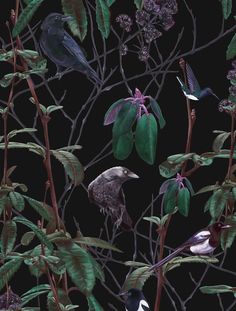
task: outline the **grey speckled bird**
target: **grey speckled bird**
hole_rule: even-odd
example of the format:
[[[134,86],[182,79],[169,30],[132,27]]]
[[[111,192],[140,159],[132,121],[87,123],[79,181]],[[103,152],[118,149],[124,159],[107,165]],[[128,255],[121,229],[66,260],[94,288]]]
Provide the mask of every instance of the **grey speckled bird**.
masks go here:
[[[40,46],[46,56],[57,65],[57,73],[60,75],[61,72],[67,68],[71,68],[77,71],[81,72],[85,74],[101,85],[101,81],[96,73],[89,64],[82,50],[76,41],[68,34],[63,27],[65,22],[71,20],[71,16],[65,16],[61,14],[57,13],[52,13],[46,17],[41,26],[42,33],[40,39]]]
[[[123,183],[130,179],[139,178],[139,176],[135,174],[128,169],[120,166],[116,166],[109,169],[100,174],[97,178],[90,183],[88,187],[88,194],[90,202],[95,204],[100,207],[100,209],[103,213],[108,214],[111,218],[112,222],[114,222],[117,227],[121,226],[122,229],[126,230],[130,230],[132,227],[132,221],[126,209],[125,196],[122,187]]]

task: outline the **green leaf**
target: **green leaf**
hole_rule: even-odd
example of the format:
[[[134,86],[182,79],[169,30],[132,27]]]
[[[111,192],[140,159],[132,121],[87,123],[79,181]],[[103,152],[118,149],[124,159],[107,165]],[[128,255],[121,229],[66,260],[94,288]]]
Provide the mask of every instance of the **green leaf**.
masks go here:
[[[228,230],[223,230],[223,231],[221,235],[221,246],[223,250],[227,250],[226,249],[231,247],[235,239],[236,235],[236,215],[230,215],[225,218],[224,224],[228,224],[232,226],[233,227],[226,229]]]
[[[22,224],[26,226],[32,230],[38,238],[42,244],[43,244],[48,247],[49,250],[52,251],[53,251],[53,245],[49,240],[44,232],[34,224],[32,222],[21,216],[17,216],[13,218],[14,221]]]
[[[151,108],[153,112],[156,116],[158,119],[159,125],[162,130],[166,124],[166,122],[164,118],[160,107],[154,98],[150,97],[150,102]]]
[[[230,135],[230,133],[224,133],[226,132],[219,134],[215,139],[213,143],[213,146],[212,147],[214,152],[219,153],[224,144],[224,143],[226,140]]]
[[[103,249],[107,249],[112,250],[117,252],[122,253],[122,251],[108,242],[98,238],[92,237],[88,237],[80,236],[82,237],[77,237],[72,240],[75,242],[81,244],[83,244],[96,247]]]
[[[95,277],[101,281],[101,282],[105,282],[105,275],[103,269],[103,268],[94,258],[90,253],[87,254],[89,255],[91,262],[92,262],[94,267],[94,271]]]
[[[117,137],[113,137],[112,143],[113,153],[115,158],[119,160],[123,160],[127,158],[130,154],[132,152],[134,140],[133,139],[133,135],[132,130],[122,135]]]
[[[20,267],[23,261],[23,259],[21,258],[17,258],[15,259],[14,259],[4,263],[5,264],[0,267],[0,289],[1,291],[6,284],[7,281],[9,283],[10,280],[18,270]]]
[[[52,220],[52,216],[50,212],[49,213],[50,208],[52,211],[52,207],[49,206],[43,202],[38,201],[30,197],[24,195],[23,197],[24,197],[32,208],[42,217],[46,220],[50,222]]]
[[[71,305],[72,303],[70,299],[66,293],[66,292],[59,288],[58,289],[58,295],[60,304],[62,304],[64,306]],[[58,311],[58,308],[56,303],[55,302],[54,297],[52,291],[50,291],[47,297],[47,303],[48,311]],[[75,309],[71,309],[69,310],[73,310]],[[67,309],[62,309],[65,310]]]
[[[1,235],[1,250],[4,255],[4,256],[11,252],[14,246],[16,240],[17,228],[15,221],[9,220],[4,223]]]
[[[160,224],[160,218],[156,216],[152,216],[150,217],[143,217],[143,219],[152,223],[155,223],[158,227]]]
[[[89,308],[89,311],[104,311],[104,310],[93,295],[91,295],[87,297],[88,304]]]
[[[8,133],[7,138],[9,139],[15,136],[20,133],[30,133],[38,131],[36,130],[38,129],[30,128],[23,128],[25,129],[14,130]]]
[[[157,135],[158,133],[156,120],[152,114],[147,114],[149,115],[143,114],[139,120],[138,118],[135,134],[135,146],[138,153],[141,158],[146,162],[151,165],[153,165],[155,161],[156,155],[157,139]]]
[[[114,123],[119,112],[124,104],[128,103],[129,102],[122,98],[113,103],[109,108],[106,113],[104,117],[104,121],[103,125],[105,126]]]
[[[153,272],[151,271],[150,270],[150,266],[146,266],[144,267],[140,267],[135,270],[131,273],[129,274],[125,281],[124,285],[122,289],[123,291],[127,291],[132,288],[136,288],[142,290],[142,288],[147,279],[151,276]]]
[[[0,50],[0,61],[7,61],[11,59],[11,57],[12,59],[14,55],[14,51],[12,50],[6,52],[5,50],[1,49]]]
[[[186,188],[181,188],[178,192],[177,203],[180,214],[181,214],[186,217],[188,216],[190,205],[190,194],[188,189]]]
[[[21,298],[22,302],[21,305],[22,307],[25,306],[28,302],[42,294],[48,293],[51,289],[51,287],[47,284],[41,284],[32,288],[28,291],[23,294],[22,294]]]
[[[232,0],[221,0],[222,6],[222,8],[224,19],[228,19],[229,15],[230,16],[232,9]]]
[[[25,233],[24,234],[21,239],[21,244],[24,246],[28,246],[35,236],[35,233],[33,231],[29,231]]]
[[[24,210],[25,205],[24,196],[23,196],[19,193],[14,191],[13,193],[13,191],[9,193],[9,197],[13,206],[16,210],[20,211],[20,212]]]
[[[136,267],[145,267],[143,266],[148,267],[149,267],[149,265],[142,262],[130,261],[126,261],[123,263],[127,266]]]
[[[107,5],[110,7],[116,0],[106,0]]]
[[[42,257],[41,258],[42,253],[42,249],[41,245],[37,245],[30,253],[30,259],[26,260],[24,260],[24,263],[29,266],[29,270],[32,275],[38,278],[45,273],[46,273],[46,264]],[[44,255],[47,256],[51,254],[51,253],[47,247],[44,247]]]
[[[194,193],[195,193],[191,183],[188,178],[185,177],[184,180],[184,182],[186,186],[190,192],[190,193],[193,197]]]
[[[36,11],[40,5],[44,0],[33,0],[29,2],[29,3],[26,7],[21,13],[18,18],[16,23],[12,31],[12,36],[15,37],[23,30],[30,21]]]
[[[47,115],[48,115],[53,112],[59,110],[63,109],[63,106],[51,105],[52,106],[48,106],[46,110]]]
[[[176,200],[178,191],[178,183],[174,183],[169,186],[163,197],[163,201],[165,213],[169,214],[173,212],[175,208],[176,204]]]
[[[217,219],[221,214],[223,211],[226,205],[227,199],[227,193],[221,189],[217,189],[212,195],[209,204],[209,210],[210,214],[213,219]]]
[[[206,286],[200,287],[200,291],[205,294],[218,294],[232,292],[234,293],[235,292],[234,288],[230,287],[232,286],[222,285],[215,285],[213,286]]]
[[[175,175],[181,168],[182,164],[173,164],[169,163],[167,160],[163,162],[159,165],[159,169],[160,175],[166,178],[169,178]]]
[[[9,198],[7,196],[4,196],[0,197],[0,217],[3,211],[4,211],[5,207],[8,203],[9,202]]]
[[[58,247],[60,255],[64,262],[68,273],[74,283],[82,293],[86,295],[86,296],[90,294],[95,284],[95,276],[93,264],[86,250],[82,248],[76,244],[70,241],[60,240],[62,241],[56,241],[56,244]]]
[[[134,0],[134,2],[138,10],[141,10],[143,6],[143,0]]]
[[[226,59],[229,60],[235,57],[236,55],[236,35],[235,33],[229,44],[226,52]]]
[[[202,188],[193,195],[197,195],[199,194],[208,192],[220,189],[222,187],[218,185],[210,185],[206,186]]]
[[[136,119],[137,111],[137,106],[129,102],[128,102],[124,105],[123,105],[119,112],[117,116],[112,130],[113,134],[113,139],[125,134],[125,133],[130,132],[131,129]]]
[[[62,9],[65,15],[71,16],[74,19],[68,22],[71,31],[76,37],[77,35],[82,42],[86,36],[88,23],[86,10],[84,5],[83,0],[62,0]]]
[[[181,154],[177,154],[169,156],[167,159],[170,164],[178,164],[182,163],[187,160],[191,159],[193,157],[194,153],[187,153],[189,154],[179,153]]]
[[[64,167],[66,173],[70,178],[74,185],[79,185],[82,181],[84,177],[84,171],[83,167],[76,156],[70,152],[62,150],[51,150],[51,152],[57,160],[61,162],[61,163]]]
[[[106,39],[108,38],[110,31],[110,11],[108,6],[105,0],[96,0],[96,21],[99,29],[103,37]]]

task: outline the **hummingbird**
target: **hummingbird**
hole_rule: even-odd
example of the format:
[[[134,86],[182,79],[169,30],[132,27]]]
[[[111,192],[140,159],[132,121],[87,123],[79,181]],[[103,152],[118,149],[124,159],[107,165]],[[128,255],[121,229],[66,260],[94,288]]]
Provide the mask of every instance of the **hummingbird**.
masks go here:
[[[208,87],[201,89],[199,84],[191,68],[187,62],[186,64],[186,68],[187,82],[188,86],[185,84],[183,82],[178,76],[176,77],[181,86],[181,88],[184,94],[187,98],[191,100],[198,101],[203,98],[207,96],[212,95],[218,99],[219,101],[219,99],[216,94],[215,95],[211,88]]]

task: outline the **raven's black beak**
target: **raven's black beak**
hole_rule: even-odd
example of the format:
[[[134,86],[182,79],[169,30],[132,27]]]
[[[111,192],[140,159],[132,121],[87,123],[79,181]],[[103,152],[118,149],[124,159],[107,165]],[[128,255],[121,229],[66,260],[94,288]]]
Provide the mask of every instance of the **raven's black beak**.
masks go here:
[[[63,16],[61,19],[63,22],[70,21],[74,18],[71,16]]]

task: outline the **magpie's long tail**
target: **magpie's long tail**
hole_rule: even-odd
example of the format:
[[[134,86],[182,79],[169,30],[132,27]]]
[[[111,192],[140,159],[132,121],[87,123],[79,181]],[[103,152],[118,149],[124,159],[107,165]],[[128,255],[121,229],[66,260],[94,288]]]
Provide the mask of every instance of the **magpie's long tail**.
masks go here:
[[[184,245],[182,246],[181,246],[175,250],[169,255],[164,258],[152,266],[151,265],[150,270],[153,270],[158,268],[162,266],[166,263],[168,262],[175,257],[185,249],[187,247]]]

